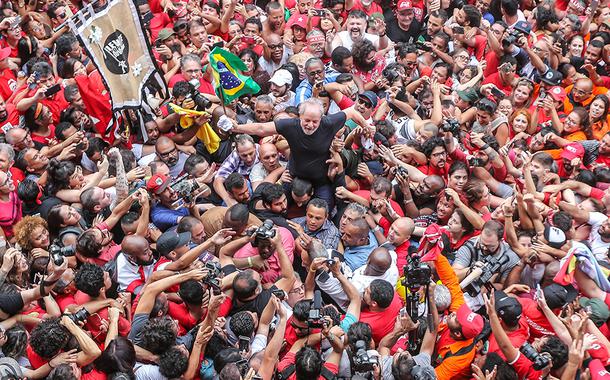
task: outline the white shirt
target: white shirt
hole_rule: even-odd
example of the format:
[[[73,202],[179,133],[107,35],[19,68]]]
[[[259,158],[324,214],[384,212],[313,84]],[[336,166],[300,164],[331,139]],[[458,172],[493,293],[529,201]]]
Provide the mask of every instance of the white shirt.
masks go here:
[[[354,41],[352,39],[349,31],[341,31],[336,35],[340,37],[341,42],[340,46],[342,46],[350,50],[351,52],[353,45]],[[372,42],[374,46],[378,49],[379,47],[379,36],[371,34],[365,32],[364,34],[364,38],[365,38]]]
[[[601,237],[598,232],[599,228],[608,218],[607,216],[601,213],[597,212],[590,212],[588,224],[592,225],[588,241],[591,247],[592,252],[598,261],[608,261],[608,250],[610,246],[610,243],[602,241]]]

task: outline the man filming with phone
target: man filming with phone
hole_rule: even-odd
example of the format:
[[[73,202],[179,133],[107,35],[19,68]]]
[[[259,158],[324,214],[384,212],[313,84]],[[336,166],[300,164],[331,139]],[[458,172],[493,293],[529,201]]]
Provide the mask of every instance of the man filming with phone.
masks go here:
[[[33,73],[26,82],[29,86],[19,89],[15,99],[17,111],[24,112],[31,107],[40,103],[46,106],[51,111],[54,125],[60,122],[61,111],[69,107],[70,104],[66,101],[63,92],[63,88],[54,75],[51,65],[46,62],[38,62],[32,68]]]

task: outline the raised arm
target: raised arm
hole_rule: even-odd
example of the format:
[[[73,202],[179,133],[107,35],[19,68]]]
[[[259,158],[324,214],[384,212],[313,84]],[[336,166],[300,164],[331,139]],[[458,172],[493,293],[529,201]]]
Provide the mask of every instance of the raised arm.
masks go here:
[[[233,121],[234,125],[232,131],[234,133],[243,133],[262,137],[271,136],[278,133],[277,132],[274,122],[259,123],[239,124],[235,121]]]

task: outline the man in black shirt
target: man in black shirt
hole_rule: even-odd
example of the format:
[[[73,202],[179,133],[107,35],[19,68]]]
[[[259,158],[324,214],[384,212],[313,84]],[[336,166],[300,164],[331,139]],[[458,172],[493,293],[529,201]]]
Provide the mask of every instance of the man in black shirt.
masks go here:
[[[421,30],[421,25],[415,18],[414,8],[411,0],[400,0],[397,4],[393,17],[388,19],[386,28],[388,37],[395,43],[401,42],[410,43],[414,43],[420,34]]]
[[[344,111],[325,117],[322,102],[312,97],[299,105],[299,119],[281,119],[274,122],[234,125],[233,133],[244,133],[263,137],[278,134],[284,137],[289,144],[291,153],[289,164],[290,176],[308,180],[313,184],[315,196],[326,200],[330,206],[334,204],[334,190],[327,176],[328,166],[326,162],[330,157],[329,150],[334,137],[343,128],[347,118],[352,119],[361,126],[368,129],[368,125],[364,118],[353,108],[349,108]]]

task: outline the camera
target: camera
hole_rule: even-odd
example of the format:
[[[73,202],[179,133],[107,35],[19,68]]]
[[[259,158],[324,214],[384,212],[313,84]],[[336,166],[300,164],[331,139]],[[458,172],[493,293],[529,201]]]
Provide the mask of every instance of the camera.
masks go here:
[[[322,328],[326,322],[322,313],[322,303],[321,294],[319,290],[314,291],[314,297],[313,304],[309,311],[307,323],[309,328]]]
[[[356,352],[353,357],[353,367],[356,372],[368,372],[373,370],[376,363],[377,365],[377,361],[375,358],[371,358],[368,354],[366,344],[364,340],[358,340],[355,345],[356,347]]]
[[[185,203],[192,203],[196,199],[198,194],[195,194],[195,191],[200,188],[200,187],[197,181],[188,179],[188,174],[185,173],[176,179],[169,185],[172,190],[177,193],[179,198],[171,207],[178,207]]]
[[[396,81],[397,80],[401,78],[400,74],[398,73],[396,69],[392,68],[390,69],[386,69],[382,71],[382,74],[387,80],[390,85]]]
[[[536,349],[529,343],[525,342],[521,347],[520,350],[524,355],[526,357],[533,363],[533,369],[537,371],[541,370],[549,365],[551,361],[551,359],[547,353],[542,354],[536,351]]]
[[[212,290],[215,295],[219,295],[221,291],[221,285],[220,280],[221,268],[220,263],[212,261],[205,262],[204,269],[208,269],[208,275],[203,279],[203,283],[208,285]]]
[[[73,314],[69,314],[67,315],[76,325],[80,322],[84,323],[90,315],[90,314],[84,307]]]
[[[458,120],[454,119],[445,119],[441,127],[441,130],[445,132],[450,132],[454,136],[458,136],[460,131],[460,125]]]
[[[201,94],[197,88],[190,83],[189,82],[190,93],[185,96],[185,100],[191,99],[194,101],[196,110],[203,111],[211,106],[211,101]]]
[[[468,160],[469,165],[472,167],[481,167],[485,165],[485,160],[484,160],[480,158],[472,157]]]
[[[418,49],[428,52],[432,51],[432,48],[428,46],[423,42],[421,41],[416,41],[415,43]]]
[[[514,29],[509,32],[507,36],[502,39],[502,44],[504,48],[506,48],[511,45],[516,43],[520,36],[521,36],[521,32],[517,30]]]
[[[499,271],[500,267],[510,260],[505,254],[499,257],[487,256],[486,260],[481,268],[475,268],[460,284],[461,288],[472,297],[475,297],[480,294],[482,287],[489,282],[495,273]]]
[[[401,166],[397,166],[396,169],[396,175],[404,178],[408,178],[409,176],[408,170],[404,168]]]
[[[273,229],[274,225],[273,221],[266,219],[261,226],[258,227],[254,232],[255,238],[251,245],[257,248],[262,240],[268,240],[274,238],[276,233]]]
[[[75,255],[75,247],[71,246],[65,247],[61,245],[60,239],[55,239],[49,247],[49,255],[53,261],[56,266],[61,266],[64,261],[64,257],[70,257]]]
[[[407,265],[403,269],[404,276],[403,285],[409,289],[414,292],[425,286],[429,284],[432,275],[431,268],[426,264],[420,262],[419,256],[414,255],[410,257]]]

